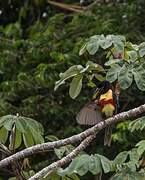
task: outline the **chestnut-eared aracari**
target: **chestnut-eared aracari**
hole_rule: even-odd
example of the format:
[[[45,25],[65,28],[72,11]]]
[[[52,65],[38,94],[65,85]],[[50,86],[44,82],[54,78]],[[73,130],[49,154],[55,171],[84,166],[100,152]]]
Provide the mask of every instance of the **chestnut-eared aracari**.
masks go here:
[[[113,116],[117,111],[117,107],[118,101],[117,103],[118,98],[117,98],[118,96],[109,81],[103,81],[98,87],[95,91],[95,92],[92,98],[91,102],[87,103],[80,111],[77,115],[76,119],[79,124],[84,125],[94,125],[102,121],[105,123],[105,119]],[[112,125],[110,125],[105,128],[104,145],[106,145],[110,146],[111,144]]]

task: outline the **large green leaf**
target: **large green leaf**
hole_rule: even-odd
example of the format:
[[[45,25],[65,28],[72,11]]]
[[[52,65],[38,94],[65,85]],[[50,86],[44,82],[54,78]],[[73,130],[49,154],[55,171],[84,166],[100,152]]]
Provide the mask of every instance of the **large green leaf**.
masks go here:
[[[141,64],[140,66],[134,67],[132,71],[132,72],[134,76],[135,81],[137,86],[141,91],[145,91],[145,70]]]
[[[35,144],[39,144],[44,143],[44,139],[40,132],[41,131],[38,131],[33,128],[29,128],[29,130],[31,133],[33,137]]]
[[[66,80],[74,76],[75,76],[81,72],[79,71],[82,71],[84,69],[83,66],[79,65],[73,65],[75,66],[71,66],[68,70],[63,73],[60,73],[60,80],[55,83],[55,87],[54,90],[55,90],[61,85],[65,83],[65,79]]]
[[[89,169],[89,165],[88,163],[90,159],[90,156],[86,154],[82,154],[84,155],[81,155],[77,157],[73,160],[72,161],[67,170],[67,171],[69,174],[76,173],[80,175],[81,176],[82,176],[87,173]]]
[[[126,160],[128,155],[128,152],[126,151],[124,151],[120,153],[115,157],[114,162],[115,164],[119,165],[123,164]]]
[[[0,143],[5,144],[6,141],[8,137],[8,132],[6,128],[4,127],[3,126],[0,130]]]
[[[89,167],[89,171],[93,174],[95,175],[96,174],[100,173],[102,171],[102,167],[100,157],[99,157],[96,155],[91,155],[90,158],[89,163],[88,161]]]
[[[120,73],[121,66],[120,66],[117,64],[113,64],[109,70],[107,71],[106,78],[110,83],[111,81],[111,83],[115,81],[118,77],[119,71]]]
[[[118,76],[118,80],[122,89],[126,89],[129,88],[133,81],[133,77],[132,70],[129,68],[125,66],[127,65],[123,65],[123,67],[122,67]]]
[[[99,44],[98,39],[99,41],[99,35],[94,35],[96,36],[92,36],[88,42],[87,41],[86,48],[89,53],[89,54],[93,55],[97,52],[99,48]]]
[[[27,129],[27,125],[25,120],[23,119],[25,118],[20,117],[19,116],[15,122],[16,126],[16,130],[17,128],[20,132],[25,133]]]
[[[33,137],[29,129],[28,129],[26,133],[23,133],[23,140],[26,147],[29,147],[34,145],[35,144],[34,141]]]
[[[75,76],[72,81],[70,85],[69,93],[72,99],[74,99],[78,96],[80,92],[82,87],[82,82],[83,76],[84,75],[80,74],[76,76]]]
[[[104,170],[104,173],[107,173],[111,171],[112,169],[112,162],[104,156],[100,155],[98,155],[100,158],[103,170]]]

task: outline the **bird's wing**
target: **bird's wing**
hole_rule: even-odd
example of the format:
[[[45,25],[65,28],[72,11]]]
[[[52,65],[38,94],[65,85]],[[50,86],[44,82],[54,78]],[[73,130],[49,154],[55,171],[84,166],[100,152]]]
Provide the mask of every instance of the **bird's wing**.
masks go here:
[[[77,115],[76,119],[79,124],[84,125],[94,125],[102,121],[103,120],[102,117],[101,112],[99,107],[96,103],[92,102],[91,102],[87,104],[80,110],[80,111]]]

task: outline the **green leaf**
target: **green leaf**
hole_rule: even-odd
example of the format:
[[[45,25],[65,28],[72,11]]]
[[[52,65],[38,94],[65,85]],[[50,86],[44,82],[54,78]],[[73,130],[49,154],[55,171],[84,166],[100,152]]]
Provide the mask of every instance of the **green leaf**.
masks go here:
[[[107,71],[106,78],[110,83],[111,81],[111,83],[115,81],[118,77],[119,71],[120,73],[121,66],[117,65],[118,64],[113,64],[109,70]]]
[[[47,135],[49,136],[45,136],[46,139],[50,141],[55,141],[59,140],[56,136],[52,135]]]
[[[145,140],[141,140],[140,142],[136,144],[137,148],[137,151],[139,155],[142,155],[144,153],[145,149]]]
[[[119,165],[123,164],[126,160],[128,155],[128,152],[126,151],[124,151],[120,153],[115,157],[114,162],[114,163]]]
[[[135,163],[138,163],[138,161],[140,157],[139,153],[138,153],[136,148],[134,148],[130,151],[129,152],[129,156],[131,161]]]
[[[23,140],[26,147],[29,147],[34,145],[34,142],[33,137],[29,129],[28,129],[26,133],[23,133]]]
[[[5,121],[4,126],[9,132],[11,130],[14,123],[14,120],[13,119],[9,119]]]
[[[104,64],[107,66],[111,66],[113,64],[119,63],[121,60],[122,59],[112,59],[108,61]]]
[[[145,91],[145,71],[142,65],[135,68],[135,66],[132,71],[132,72],[134,76],[135,81],[137,86],[141,91]]]
[[[132,83],[133,79],[133,75],[131,70],[124,65],[122,66],[124,67],[122,67],[118,76],[118,80],[122,89],[126,89],[129,88]]]
[[[133,51],[127,51],[127,53],[129,56],[131,60],[135,60],[139,57],[138,56],[137,52],[132,50]]]
[[[90,156],[86,154],[82,154],[84,155],[81,155],[72,160],[71,164],[69,166],[67,172],[70,174],[75,173],[80,175],[81,176],[82,176],[87,173],[89,169],[88,164],[90,157]]]
[[[112,167],[111,161],[104,156],[100,155],[98,155],[100,158],[103,170],[104,170],[104,173],[107,173],[111,171],[111,165]]]
[[[86,50],[86,44],[84,44],[81,48],[79,52],[80,57],[82,55],[83,55]]]
[[[99,36],[97,35],[93,36],[92,36],[88,42],[87,41],[86,48],[89,53],[89,54],[93,55],[98,51],[99,47],[99,43],[98,42]]]
[[[6,141],[8,137],[8,132],[6,128],[2,127],[0,130],[0,143],[5,144]]]
[[[20,147],[22,141],[22,137],[21,132],[17,129],[16,129],[15,142],[15,149],[16,149]]]
[[[54,149],[55,153],[59,159],[61,159],[66,151],[66,147],[64,146],[58,149]]]
[[[33,137],[35,144],[39,144],[44,143],[44,139],[40,132],[41,131],[38,131],[33,128],[29,128],[29,130],[31,133]]]
[[[140,44],[139,47],[139,53],[140,57],[143,57],[145,54],[145,42],[144,42]]]
[[[17,129],[21,132],[25,133],[27,129],[27,125],[25,120],[24,122],[24,119],[20,117],[18,117],[18,118],[15,122],[16,126],[16,130]]]
[[[90,158],[89,163],[88,161],[89,165],[89,171],[94,175],[100,173],[102,171],[102,167],[100,157],[99,157],[96,155],[91,155]]]
[[[70,85],[69,93],[72,99],[74,99],[78,96],[80,92],[82,87],[82,82],[83,76],[84,75],[80,74],[76,76],[75,76],[72,81]]]
[[[100,65],[91,61],[89,61],[86,63],[86,67],[88,67],[87,71],[91,71],[94,70],[100,72],[101,72],[105,71],[103,67]],[[82,72],[82,71],[81,70],[81,72]]]
[[[60,73],[59,77],[60,75],[60,80],[55,83],[55,87],[54,90],[55,90],[61,85],[65,83],[65,79],[66,80],[74,76],[75,76],[81,72],[79,71],[82,71],[84,69],[83,66],[79,65],[73,65],[75,66],[71,66],[68,70],[63,73]]]

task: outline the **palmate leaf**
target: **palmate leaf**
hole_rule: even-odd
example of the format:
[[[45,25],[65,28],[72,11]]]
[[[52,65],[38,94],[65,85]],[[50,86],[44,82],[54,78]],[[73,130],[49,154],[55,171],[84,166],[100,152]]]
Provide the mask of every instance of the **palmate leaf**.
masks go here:
[[[113,44],[115,48],[118,51],[122,51],[124,50],[125,42],[126,41],[124,36],[114,35],[107,35],[106,38],[103,34],[101,35],[95,35],[91,37],[85,45],[86,46],[83,46],[81,50],[84,54],[85,51],[85,47],[86,49],[89,53],[89,54],[93,55],[98,51],[99,47],[100,47],[105,50],[105,49],[110,48]]]
[[[133,81],[133,75],[131,69],[127,68],[125,64],[124,64],[120,70],[120,73],[118,75],[118,80],[120,85],[122,89],[126,89],[129,88]]]
[[[121,69],[121,68],[122,67],[117,64],[113,64],[109,70],[107,71],[106,78],[108,81],[112,83],[113,82],[118,78],[118,75]]]
[[[1,128],[0,131],[1,133],[0,138],[1,142],[5,143],[8,137],[8,134],[11,130],[14,124],[15,124],[16,129],[15,142],[15,147],[16,149],[19,148],[23,140],[24,143],[26,147],[33,146],[31,145],[42,143],[44,142],[43,133],[44,133],[43,126],[38,122],[30,118],[25,117],[21,116],[7,115],[0,118],[0,124]]]
[[[106,173],[112,171],[112,161],[111,161],[105,157],[101,155],[97,154],[89,156],[88,154],[82,154],[72,160],[72,161],[68,167],[64,169],[61,169],[60,174],[61,172],[61,175],[71,174],[75,173],[80,175],[81,176],[85,175],[89,170],[94,175],[99,173],[103,171]]]

